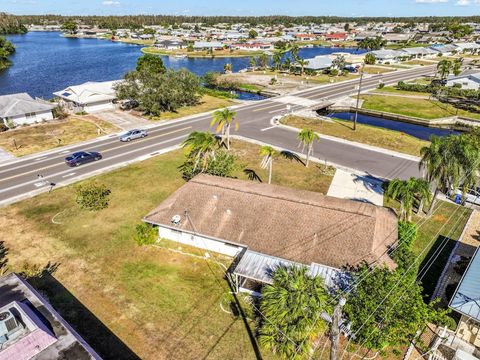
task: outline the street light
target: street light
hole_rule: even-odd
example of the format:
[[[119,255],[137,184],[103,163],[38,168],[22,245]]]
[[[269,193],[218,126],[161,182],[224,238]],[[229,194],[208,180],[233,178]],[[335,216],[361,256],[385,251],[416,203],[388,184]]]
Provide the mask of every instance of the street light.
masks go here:
[[[357,96],[355,113],[353,129],[354,131],[356,130],[358,114],[359,105],[360,97],[361,90],[364,73],[364,71],[365,63],[362,63],[362,66],[360,70],[360,79],[359,83]]]

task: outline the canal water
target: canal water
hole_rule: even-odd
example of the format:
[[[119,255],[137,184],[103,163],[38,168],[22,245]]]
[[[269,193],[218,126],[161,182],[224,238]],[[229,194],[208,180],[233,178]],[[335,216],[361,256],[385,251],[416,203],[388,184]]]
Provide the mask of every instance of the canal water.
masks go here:
[[[141,46],[96,39],[78,39],[66,38],[57,32],[30,32],[24,35],[12,35],[7,38],[16,45],[17,51],[11,58],[13,65],[6,70],[0,72],[0,95],[22,92],[26,92],[35,97],[51,98],[53,92],[60,90],[70,85],[75,85],[90,81],[105,81],[121,79],[125,73],[134,68],[138,57],[142,55]],[[249,58],[184,58],[162,57],[166,66],[174,69],[185,68],[200,76],[210,71],[222,72],[225,63],[231,63],[235,72],[248,67]],[[299,56],[306,58],[342,51],[354,54],[358,50],[351,48],[334,48],[316,47],[300,49]]]
[[[412,136],[422,140],[429,140],[432,135],[439,136],[446,136],[459,134],[458,131],[448,129],[436,128],[413,124],[392,120],[371,116],[358,114],[357,122],[360,124],[365,124],[387,129],[398,131]],[[327,115],[330,117],[349,121],[353,121],[355,113],[347,112],[338,112]]]

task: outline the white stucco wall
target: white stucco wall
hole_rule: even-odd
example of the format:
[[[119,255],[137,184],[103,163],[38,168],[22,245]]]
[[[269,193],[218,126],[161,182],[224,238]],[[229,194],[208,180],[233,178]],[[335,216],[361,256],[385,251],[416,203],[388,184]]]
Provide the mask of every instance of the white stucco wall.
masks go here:
[[[473,81],[469,79],[454,79],[456,80],[451,80],[447,81],[447,86],[454,86],[455,84],[459,84],[461,85],[461,89],[468,89],[477,90],[480,88],[480,84],[477,82]]]
[[[114,104],[110,101],[106,102],[103,102],[91,104],[89,104],[84,107],[84,111],[88,113],[92,113],[101,111],[110,110],[114,110],[115,108]]]
[[[231,245],[223,242],[192,234],[184,232],[180,230],[174,230],[165,227],[159,226],[159,237],[187,245],[207,250],[234,257],[243,249],[240,247]]]
[[[35,116],[26,117],[25,115],[26,114],[8,118],[16,125],[27,125],[45,121],[53,120],[53,116],[52,111],[47,111],[43,112],[35,113]]]

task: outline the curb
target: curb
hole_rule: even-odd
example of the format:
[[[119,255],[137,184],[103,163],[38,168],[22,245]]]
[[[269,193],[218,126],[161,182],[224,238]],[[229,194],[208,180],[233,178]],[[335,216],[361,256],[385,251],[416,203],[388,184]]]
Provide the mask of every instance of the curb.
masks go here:
[[[322,134],[321,133],[317,133],[320,137],[328,140],[353,146],[380,153],[386,154],[397,157],[417,162],[421,160],[419,157],[414,156],[375,146],[365,144],[336,137]],[[282,124],[278,124],[277,126],[286,130],[298,133],[300,132],[300,129],[292,126]]]
[[[179,149],[181,145],[174,145],[155,152],[154,155],[150,154],[140,156],[136,158],[122,163],[116,164],[85,174],[81,175],[77,177],[60,182],[56,183],[54,190],[65,187],[74,183],[82,181],[95,176],[101,175],[108,172],[126,167],[132,164],[145,160]],[[12,204],[35,196],[44,193],[51,191],[49,187],[43,187],[43,188],[31,191],[8,199],[0,202],[0,208],[7,206]]]

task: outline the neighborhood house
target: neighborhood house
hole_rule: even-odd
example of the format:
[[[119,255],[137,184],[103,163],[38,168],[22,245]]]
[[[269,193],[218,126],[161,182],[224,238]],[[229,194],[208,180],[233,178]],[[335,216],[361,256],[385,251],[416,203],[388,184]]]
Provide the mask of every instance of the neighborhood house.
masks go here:
[[[113,103],[116,97],[113,85],[118,81],[108,81],[106,82],[88,82],[81,85],[71,86],[61,91],[55,92],[54,95],[60,99],[60,103],[75,112],[83,112],[90,113],[94,112],[114,109],[115,107]]]
[[[26,93],[19,93],[17,94],[13,94],[0,96],[0,122],[6,123],[7,127],[9,123],[13,123],[14,126],[30,124],[54,119],[52,111],[55,107],[55,104],[48,103],[43,101],[33,99],[31,96]]]
[[[144,218],[145,222],[158,226],[159,238],[165,239],[234,257],[234,265],[230,270],[236,280],[237,290],[256,290],[260,284],[271,283],[272,273],[278,266],[303,264],[308,267],[311,274],[322,276],[328,286],[333,286],[344,278],[342,269],[347,266],[356,266],[363,262],[370,264],[378,262],[394,269],[395,264],[385,253],[397,243],[397,220],[395,214],[385,208],[366,203],[330,197],[317,193],[248,181],[204,175],[199,175],[184,185]]]
[[[102,360],[99,356],[51,306],[37,291],[15,273],[0,277],[0,360],[22,360],[35,359],[40,360],[44,359],[53,360],[57,359]]]

